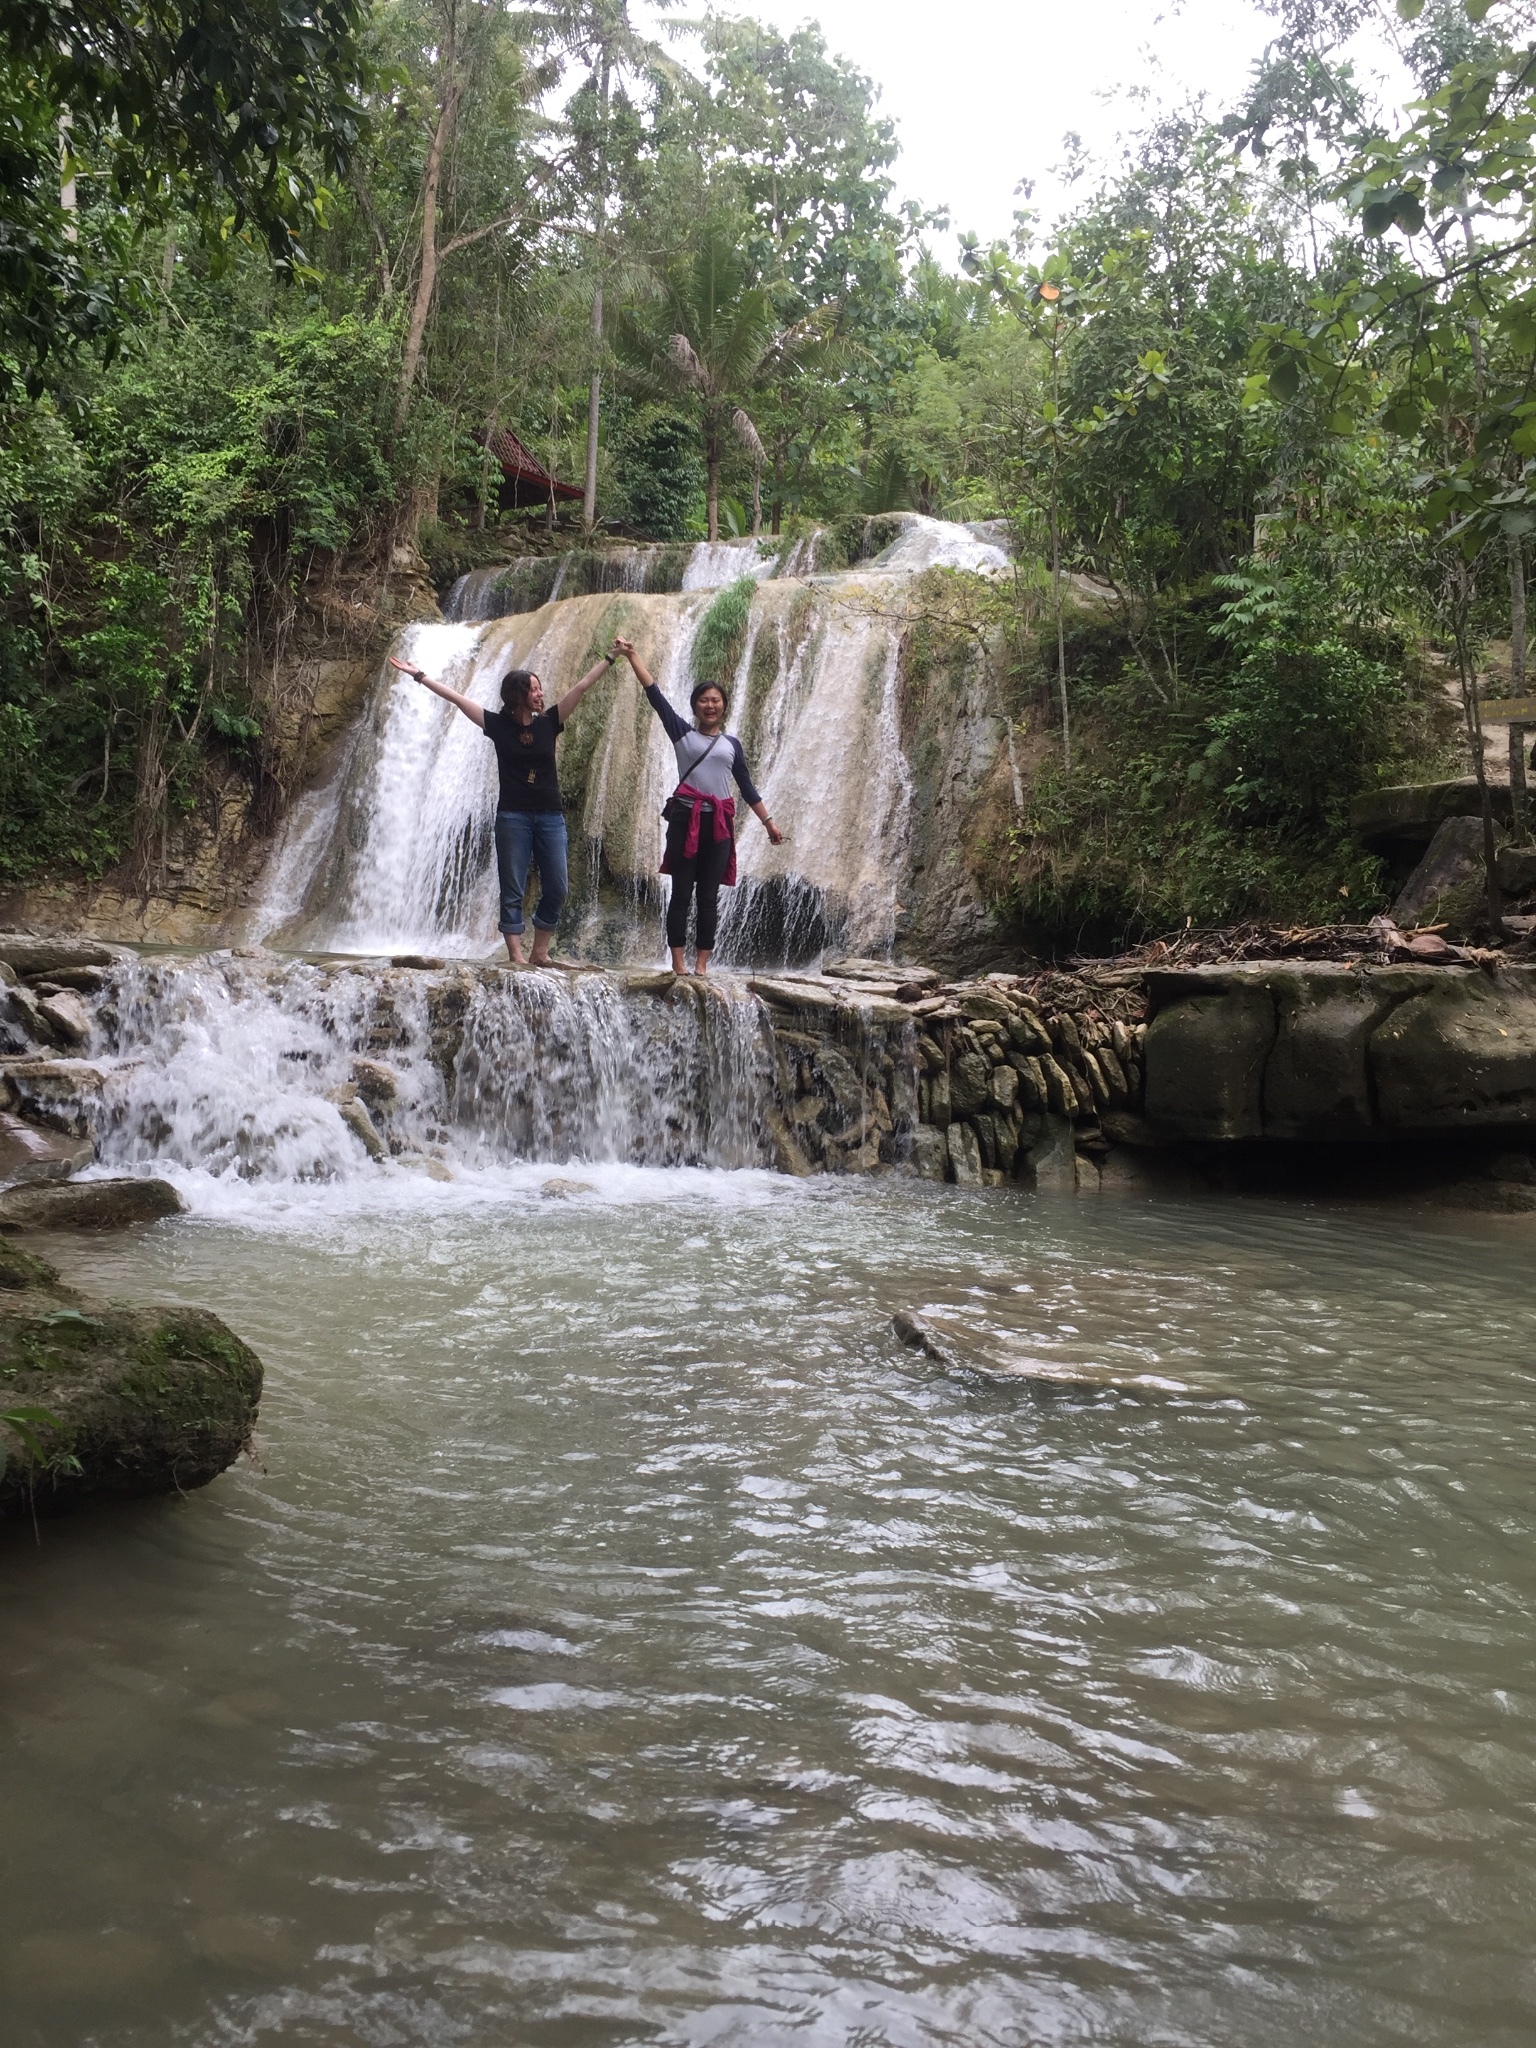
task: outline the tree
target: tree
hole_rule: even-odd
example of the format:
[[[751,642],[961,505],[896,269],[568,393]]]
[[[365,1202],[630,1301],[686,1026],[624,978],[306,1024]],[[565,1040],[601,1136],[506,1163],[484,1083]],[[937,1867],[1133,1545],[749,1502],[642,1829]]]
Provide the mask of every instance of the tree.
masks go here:
[[[795,325],[782,325],[770,290],[750,281],[748,268],[730,224],[718,218],[706,224],[694,257],[658,278],[658,303],[649,320],[627,319],[620,331],[620,344],[634,385],[647,394],[684,400],[696,414],[705,466],[708,538],[718,541],[721,471],[733,443],[745,449],[753,470],[753,534],[761,529],[761,473],[766,451],[744,402],[764,386],[802,370],[825,345],[824,310]]]
[[[126,10],[108,0],[10,0],[0,15],[0,354],[11,359],[13,375],[34,390],[85,342],[112,343],[135,294],[129,254],[133,232],[174,209],[192,213],[215,248],[248,233],[263,238],[276,262],[291,273],[305,263],[304,238],[324,207],[323,177],[343,177],[361,132],[361,0],[248,0],[238,8],[211,9],[187,0],[145,0]]]
[[[518,147],[526,103],[539,82],[525,62],[523,36],[527,24],[498,0],[427,0],[418,8],[407,3],[398,16],[402,38],[412,46],[413,78],[401,102],[412,111],[423,149],[419,173],[415,276],[401,360],[395,414],[397,428],[403,424],[417,387],[423,347],[445,261],[518,223],[535,224],[542,218],[525,180]],[[480,149],[460,149],[465,103],[473,107]],[[451,171],[451,206],[444,220],[444,179]]]
[[[680,79],[680,67],[658,44],[639,35],[629,17],[629,0],[554,0],[547,19],[555,46],[586,64],[587,75],[568,112],[575,147],[573,151],[589,219],[593,276],[590,319],[592,360],[589,372],[583,513],[588,530],[595,524],[601,393],[605,276],[611,258],[612,208],[626,168],[632,177],[639,135],[633,105],[625,89],[625,76],[638,83]]]

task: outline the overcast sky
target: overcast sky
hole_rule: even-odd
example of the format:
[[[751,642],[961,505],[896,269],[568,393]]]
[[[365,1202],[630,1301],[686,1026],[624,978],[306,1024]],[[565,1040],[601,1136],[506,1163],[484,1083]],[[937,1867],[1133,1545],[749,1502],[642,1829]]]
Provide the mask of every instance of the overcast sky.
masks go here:
[[[757,18],[788,31],[808,19],[819,21],[832,50],[850,59],[881,88],[880,109],[895,120],[903,152],[895,170],[898,195],[949,208],[954,233],[970,229],[986,241],[1010,234],[1019,181],[1035,180],[1034,203],[1047,223],[1064,208],[1064,191],[1050,170],[1063,160],[1062,135],[1074,129],[1103,164],[1114,160],[1117,135],[1145,124],[1148,105],[1136,93],[1170,106],[1204,93],[1213,111],[1235,99],[1276,25],[1244,0],[1182,0],[1182,4],[1135,4],[1135,0],[899,0],[742,0],[721,10]],[[934,251],[953,260],[954,234]],[[1383,68],[1367,54],[1363,70]]]

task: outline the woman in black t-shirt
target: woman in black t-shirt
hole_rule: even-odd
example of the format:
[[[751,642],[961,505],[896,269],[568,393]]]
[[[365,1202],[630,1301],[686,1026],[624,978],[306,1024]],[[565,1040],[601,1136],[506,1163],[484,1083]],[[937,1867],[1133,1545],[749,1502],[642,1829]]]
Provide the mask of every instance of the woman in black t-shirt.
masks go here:
[[[500,886],[500,928],[513,964],[523,964],[523,901],[530,864],[537,864],[542,892],[535,914],[531,965],[547,964],[550,941],[568,892],[567,834],[557,776],[555,741],[586,692],[618,656],[611,654],[588,671],[553,707],[545,708],[541,678],[531,671],[512,670],[502,680],[502,710],[489,710],[391,655],[392,665],[450,703],[484,731],[497,750],[499,793],[494,836]]]

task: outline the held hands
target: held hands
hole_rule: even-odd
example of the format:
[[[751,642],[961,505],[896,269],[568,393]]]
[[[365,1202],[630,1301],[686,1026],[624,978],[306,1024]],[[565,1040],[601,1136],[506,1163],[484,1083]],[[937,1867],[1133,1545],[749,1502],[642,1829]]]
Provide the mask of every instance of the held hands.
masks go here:
[[[621,657],[632,662],[635,652],[634,642],[615,635],[612,645],[611,658]]]

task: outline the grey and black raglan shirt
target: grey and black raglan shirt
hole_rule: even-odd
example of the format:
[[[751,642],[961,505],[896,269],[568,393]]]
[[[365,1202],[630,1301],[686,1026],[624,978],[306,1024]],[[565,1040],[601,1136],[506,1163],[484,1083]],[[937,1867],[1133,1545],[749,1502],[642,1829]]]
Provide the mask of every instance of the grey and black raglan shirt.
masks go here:
[[[733,735],[706,736],[690,725],[664,697],[659,687],[653,684],[644,691],[675,750],[680,782],[686,782],[705,796],[722,800],[730,796],[732,779],[748,806],[762,801],[750,777],[740,741]]]

